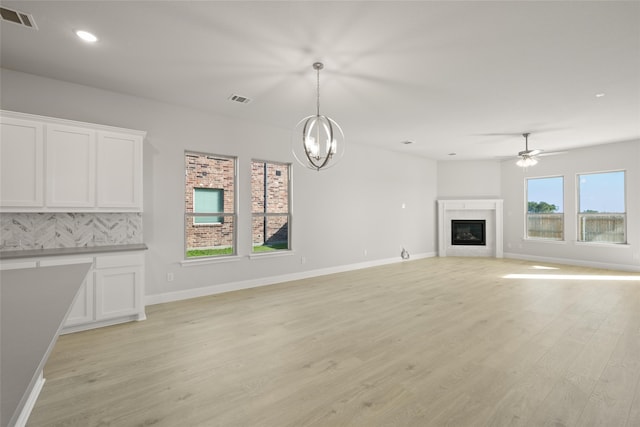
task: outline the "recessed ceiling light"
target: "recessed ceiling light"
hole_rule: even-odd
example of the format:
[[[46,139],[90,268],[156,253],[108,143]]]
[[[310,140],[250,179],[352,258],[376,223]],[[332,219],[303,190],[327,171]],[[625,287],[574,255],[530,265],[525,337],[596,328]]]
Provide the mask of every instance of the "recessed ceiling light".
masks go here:
[[[91,43],[95,43],[98,39],[95,35],[89,32],[82,30],[76,30],[75,33],[79,38],[86,42]]]
[[[601,98],[605,96],[605,93],[596,93],[595,96],[597,98]]]
[[[452,153],[448,153],[449,156],[454,156],[458,153],[453,152]]]
[[[404,140],[406,141],[401,141],[401,143],[405,145],[409,145],[414,143],[414,141],[410,140]]]

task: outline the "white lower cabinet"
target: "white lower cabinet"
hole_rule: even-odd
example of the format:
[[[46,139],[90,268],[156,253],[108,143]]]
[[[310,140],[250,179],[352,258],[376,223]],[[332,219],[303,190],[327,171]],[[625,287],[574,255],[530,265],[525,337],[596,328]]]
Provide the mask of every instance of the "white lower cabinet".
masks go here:
[[[90,273],[81,287],[78,292],[65,323],[65,327],[73,326],[77,325],[88,324],[94,321],[94,285],[93,274]]]
[[[144,254],[141,250],[124,253],[113,253],[90,256],[56,256],[43,258],[0,262],[0,270],[5,270],[19,268],[32,268],[67,265],[82,263],[93,263],[92,267],[78,292],[63,326],[62,334],[137,320],[142,320],[146,318],[144,307]]]
[[[95,314],[96,320],[102,320],[127,316],[138,316],[143,311],[142,288],[139,284],[143,281],[143,271],[141,265],[141,260],[137,254],[110,258],[98,257],[95,275],[95,289],[96,293],[95,302]],[[98,268],[103,265],[107,268]]]
[[[63,333],[73,332],[135,320],[142,320],[146,318],[143,301],[144,291],[144,252],[133,252],[125,254],[109,254],[94,256],[94,267],[90,273],[90,278],[78,295],[64,326]]]
[[[64,327],[86,324],[93,322],[94,318],[94,282],[92,269],[88,274],[80,288],[65,322]],[[39,266],[41,267],[66,265],[82,263],[90,263],[94,264],[94,257],[70,258],[52,258],[39,261]]]

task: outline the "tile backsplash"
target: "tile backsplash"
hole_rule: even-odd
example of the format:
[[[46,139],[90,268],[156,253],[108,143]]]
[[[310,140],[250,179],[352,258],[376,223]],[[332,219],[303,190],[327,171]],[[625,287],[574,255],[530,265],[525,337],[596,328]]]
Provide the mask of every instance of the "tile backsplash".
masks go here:
[[[142,213],[2,213],[0,217],[0,251],[27,249],[40,249],[97,246],[143,243],[142,222]]]

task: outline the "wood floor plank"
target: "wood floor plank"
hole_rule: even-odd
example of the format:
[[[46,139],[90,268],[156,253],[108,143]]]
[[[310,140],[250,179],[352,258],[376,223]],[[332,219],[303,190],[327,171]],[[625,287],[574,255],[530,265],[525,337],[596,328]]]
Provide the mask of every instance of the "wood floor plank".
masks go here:
[[[638,382],[635,389],[634,398],[633,402],[629,411],[629,415],[627,419],[626,425],[627,427],[640,426],[640,376]]]
[[[62,336],[44,369],[47,380],[27,426],[32,427],[231,426],[270,427],[331,426],[427,426],[634,425],[639,418],[640,346],[640,274],[637,281],[581,280],[571,275],[626,276],[630,273],[557,265],[544,265],[555,270],[543,270],[531,262],[504,259],[447,257],[412,261],[147,307],[147,320]],[[537,274],[536,279],[510,278],[510,274]],[[563,280],[544,277],[550,272],[566,276]]]
[[[608,362],[597,382],[586,406],[579,423],[586,426],[597,425],[615,425],[624,426],[634,408],[634,398],[640,378],[640,335],[637,331],[640,326],[640,311],[629,317],[624,330],[612,352]]]

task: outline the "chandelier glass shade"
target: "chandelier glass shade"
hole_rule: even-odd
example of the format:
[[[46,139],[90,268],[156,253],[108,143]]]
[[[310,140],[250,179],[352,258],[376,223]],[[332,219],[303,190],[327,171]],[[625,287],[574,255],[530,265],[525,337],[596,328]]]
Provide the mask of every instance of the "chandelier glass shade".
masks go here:
[[[310,169],[318,171],[323,170],[335,165],[344,154],[344,135],[339,125],[332,119],[326,116],[320,114],[320,109],[319,72],[323,67],[323,63],[315,62],[312,67],[317,71],[317,93],[316,114],[303,118],[296,126],[293,133],[292,142],[292,151],[297,161],[302,165]]]

